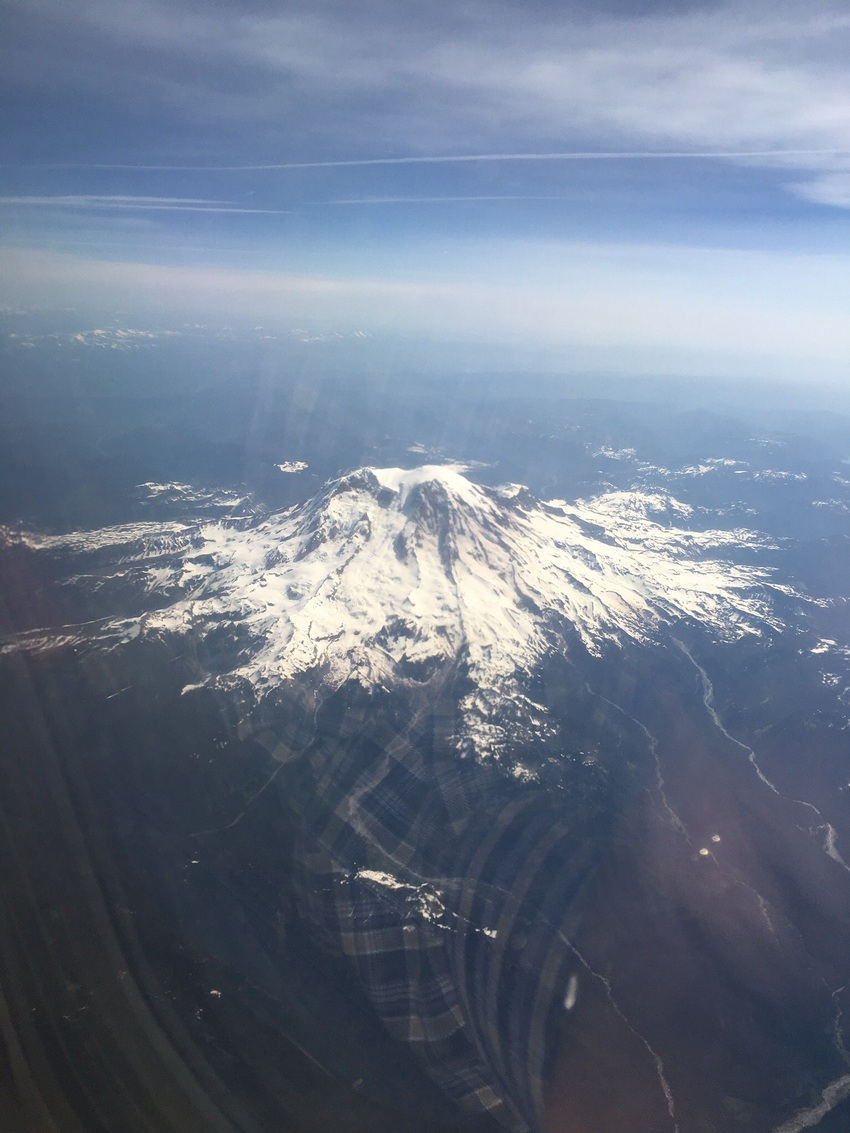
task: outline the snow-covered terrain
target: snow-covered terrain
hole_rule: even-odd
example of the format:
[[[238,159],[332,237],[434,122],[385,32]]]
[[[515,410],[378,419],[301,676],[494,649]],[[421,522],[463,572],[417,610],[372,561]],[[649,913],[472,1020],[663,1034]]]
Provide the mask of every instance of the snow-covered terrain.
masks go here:
[[[239,643],[230,671],[216,680],[246,679],[260,695],[303,673],[314,672],[332,689],[352,677],[369,687],[423,681],[448,666],[463,662],[473,685],[461,707],[478,741],[495,702],[509,697],[530,724],[542,714],[522,690],[538,662],[550,650],[567,651],[579,642],[593,656],[629,640],[647,643],[664,626],[687,618],[724,640],[779,627],[772,600],[778,589],[764,569],[739,562],[742,547],[752,550],[767,544],[751,531],[687,530],[690,508],[665,495],[613,491],[586,502],[540,501],[519,485],[490,489],[469,481],[462,465],[429,465],[414,469],[362,469],[327,484],[313,500],[263,520],[148,523],[58,537],[22,536],[30,547],[71,554],[83,569],[77,577],[99,587],[123,578],[159,601],[140,618],[104,623],[98,631],[111,641],[143,635],[202,635],[211,628],[239,627]]]

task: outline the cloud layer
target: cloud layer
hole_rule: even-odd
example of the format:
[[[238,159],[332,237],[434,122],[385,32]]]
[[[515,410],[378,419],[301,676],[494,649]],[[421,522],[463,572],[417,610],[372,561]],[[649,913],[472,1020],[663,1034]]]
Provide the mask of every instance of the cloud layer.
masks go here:
[[[778,164],[809,174],[788,179],[790,188],[813,201],[844,205],[850,168],[850,14],[842,6],[782,4],[656,6],[640,15],[579,7],[472,5],[434,7],[428,16],[397,4],[288,7],[271,13],[265,6],[89,0],[70,9],[56,0],[16,1],[11,6],[19,41],[6,66],[7,83],[37,102],[51,93],[104,106],[104,130],[81,137],[81,160],[168,157],[176,143],[203,159],[225,147],[230,155],[270,163],[533,150],[840,151],[834,154],[779,156]],[[144,107],[148,127],[112,140],[106,129],[116,114],[136,121]],[[105,106],[119,92],[118,106]],[[770,156],[750,159],[776,164]]]

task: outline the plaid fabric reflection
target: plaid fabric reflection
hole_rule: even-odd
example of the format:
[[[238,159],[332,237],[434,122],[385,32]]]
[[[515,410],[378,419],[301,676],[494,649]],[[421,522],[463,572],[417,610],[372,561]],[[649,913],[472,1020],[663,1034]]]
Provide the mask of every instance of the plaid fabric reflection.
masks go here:
[[[509,780],[500,771],[450,753],[436,754],[414,725],[402,733],[371,720],[368,741],[348,718],[340,736],[316,742],[310,756],[311,780],[301,799],[299,843],[296,856],[296,901],[302,918],[324,949],[347,958],[389,1033],[408,1044],[428,1075],[468,1114],[488,1112],[509,1132],[520,1133],[541,1128],[544,1086],[571,976],[581,974],[572,943],[602,843],[604,822],[600,807]]]

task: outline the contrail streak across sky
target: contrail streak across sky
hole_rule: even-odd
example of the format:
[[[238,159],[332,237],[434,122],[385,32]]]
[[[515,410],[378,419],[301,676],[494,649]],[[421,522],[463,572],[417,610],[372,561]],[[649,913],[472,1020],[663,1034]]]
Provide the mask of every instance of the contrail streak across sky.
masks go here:
[[[579,151],[528,153],[504,153],[389,157],[256,164],[217,165],[142,164],[118,163],[44,163],[13,166],[17,168],[126,170],[192,172],[253,172],[307,169],[434,164],[539,161],[555,161],[713,159],[728,160],[775,157],[812,156],[842,156],[850,154],[850,149],[762,149],[745,151]]]
[[[102,210],[144,210],[182,212],[195,212],[284,215],[288,214],[291,210],[242,207],[232,203],[179,198],[166,198],[118,196],[0,196],[0,206],[28,206]]]

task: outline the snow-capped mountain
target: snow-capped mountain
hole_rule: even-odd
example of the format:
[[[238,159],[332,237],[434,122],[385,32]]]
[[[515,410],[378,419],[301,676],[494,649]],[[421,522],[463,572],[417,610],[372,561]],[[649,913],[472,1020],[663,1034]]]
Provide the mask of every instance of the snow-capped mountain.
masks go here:
[[[352,678],[367,686],[421,683],[449,666],[462,665],[473,687],[460,706],[470,728],[479,737],[494,703],[510,698],[530,724],[542,711],[527,697],[527,679],[547,651],[581,648],[596,656],[627,641],[649,643],[662,627],[686,619],[724,640],[779,627],[773,601],[779,589],[764,568],[740,562],[741,552],[768,545],[751,531],[687,530],[691,509],[668,496],[615,491],[585,502],[541,501],[516,484],[494,489],[472,483],[462,465],[429,465],[411,470],[365,468],[331,482],[308,502],[259,521],[227,520],[141,524],[28,542],[90,562],[78,579],[99,587],[133,585],[152,599],[142,617],[105,622],[98,631],[109,639],[190,634],[200,638],[211,629],[235,631],[231,662],[215,681],[247,680],[261,697],[289,679],[311,672],[332,689]]]

